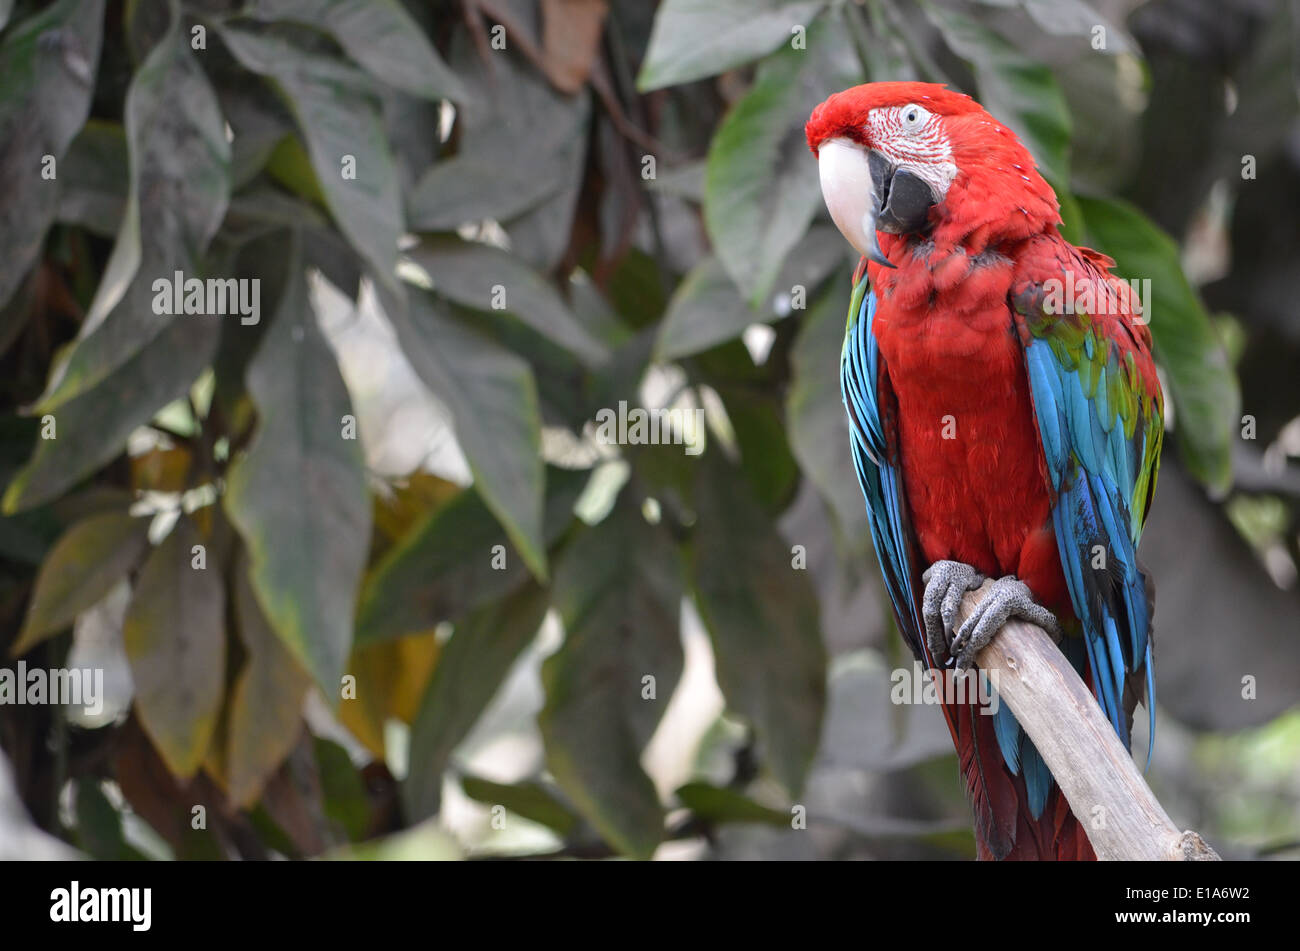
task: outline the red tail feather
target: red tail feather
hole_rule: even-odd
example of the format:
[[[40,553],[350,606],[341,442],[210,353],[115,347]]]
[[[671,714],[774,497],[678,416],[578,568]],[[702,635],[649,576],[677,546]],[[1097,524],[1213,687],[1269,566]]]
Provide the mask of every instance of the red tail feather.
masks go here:
[[[998,746],[992,716],[982,714],[978,703],[945,705],[945,712],[958,754],[960,767],[975,813],[975,827],[979,860],[1095,860],[1095,855],[1082,825],[1057,787],[1052,788],[1041,816],[1034,820],[1029,807],[1029,798],[1023,778],[1010,772]]]

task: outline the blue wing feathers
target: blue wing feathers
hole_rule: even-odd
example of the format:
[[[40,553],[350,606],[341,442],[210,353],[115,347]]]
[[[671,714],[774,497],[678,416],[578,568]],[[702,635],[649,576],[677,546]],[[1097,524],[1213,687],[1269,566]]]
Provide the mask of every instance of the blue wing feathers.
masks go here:
[[[904,526],[900,471],[890,460],[878,398],[879,356],[877,344],[871,329],[876,307],[875,295],[865,288],[865,278],[854,296],[841,364],[842,395],[850,419],[851,443],[855,469],[867,508],[870,529],[888,592],[905,639],[916,653],[927,656],[913,588],[914,572]]]
[[[1149,607],[1145,582],[1137,562],[1136,545],[1140,532],[1130,508],[1139,469],[1144,464],[1141,433],[1135,441],[1125,437],[1124,419],[1111,403],[1107,379],[1120,372],[1117,356],[1111,352],[1093,380],[1092,361],[1079,361],[1078,366],[1066,366],[1048,340],[1037,337],[1026,344],[1026,365],[1048,471],[1058,498],[1053,512],[1059,550],[1071,599],[1082,626],[1094,688],[1105,715],[1126,745],[1130,742],[1124,699],[1125,680],[1150,660]],[[1084,338],[1084,350],[1091,358],[1098,344],[1090,331]],[[1151,670],[1146,671],[1148,708],[1152,707]],[[1094,561],[1097,546],[1101,545],[1106,561],[1100,568]]]
[[[994,715],[994,728],[1000,750],[1011,772],[1017,774],[1020,768],[1020,738],[1023,733],[1009,707],[999,704],[997,711]],[[987,684],[987,674],[981,674]]]
[[[1042,815],[1053,783],[1052,776],[1046,764],[1028,736],[1020,731],[1017,723],[1017,729],[1020,733],[1021,739],[1020,757],[1028,796],[1028,805],[1032,816],[1036,819]]]

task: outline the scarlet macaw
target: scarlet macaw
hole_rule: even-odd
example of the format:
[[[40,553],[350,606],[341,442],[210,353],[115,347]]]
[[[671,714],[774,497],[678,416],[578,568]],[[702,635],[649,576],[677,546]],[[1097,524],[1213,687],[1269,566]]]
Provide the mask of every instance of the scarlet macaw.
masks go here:
[[[935,84],[881,81],[835,94],[815,109],[805,128],[818,163],[824,198],[836,226],[863,256],[856,273],[840,365],[854,466],[866,500],[874,543],[900,631],[914,654],[930,669],[973,667],[976,654],[1010,616],[1027,619],[1054,634],[1127,747],[1135,703],[1145,701],[1154,729],[1151,620],[1154,595],[1135,553],[1155,484],[1162,434],[1162,396],[1139,303],[1126,284],[1108,273],[1113,260],[1063,239],[1057,198],[1016,136],[969,97]],[[1037,751],[1005,705],[990,717],[976,700],[943,707],[975,813],[979,858],[1094,859],[1092,847]],[[957,603],[987,576],[998,580],[978,611],[954,632]]]

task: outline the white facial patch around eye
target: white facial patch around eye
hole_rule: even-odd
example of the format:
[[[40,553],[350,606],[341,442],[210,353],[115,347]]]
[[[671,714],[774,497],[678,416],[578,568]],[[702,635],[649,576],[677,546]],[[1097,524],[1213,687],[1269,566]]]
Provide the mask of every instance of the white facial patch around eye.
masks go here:
[[[931,113],[923,107],[917,104],[909,104],[898,108],[897,112],[899,124],[904,132],[908,134],[916,134],[922,131],[933,117]]]
[[[864,126],[867,141],[897,167],[907,169],[929,185],[938,201],[942,201],[957,172],[952,153],[940,116],[931,113],[918,103],[872,109]]]

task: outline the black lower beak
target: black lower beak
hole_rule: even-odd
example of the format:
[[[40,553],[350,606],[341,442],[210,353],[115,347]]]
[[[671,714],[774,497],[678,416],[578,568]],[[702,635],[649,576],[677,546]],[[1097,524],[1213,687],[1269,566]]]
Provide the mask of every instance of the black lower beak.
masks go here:
[[[873,150],[868,153],[869,170],[872,180],[875,203],[869,226],[881,232],[897,234],[919,233],[929,226],[929,210],[935,203],[933,191],[929,185],[909,170],[895,167],[881,152]],[[872,259],[887,266],[894,266],[880,253],[878,258],[870,255]],[[874,245],[874,233],[868,233],[868,237]]]

